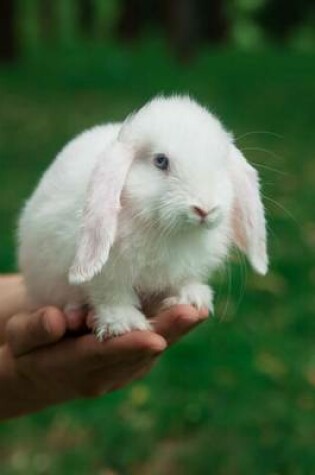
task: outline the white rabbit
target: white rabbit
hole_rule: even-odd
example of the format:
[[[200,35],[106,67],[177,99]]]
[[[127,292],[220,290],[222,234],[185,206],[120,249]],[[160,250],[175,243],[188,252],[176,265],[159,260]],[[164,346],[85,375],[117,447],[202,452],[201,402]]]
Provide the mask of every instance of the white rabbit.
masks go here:
[[[149,297],[158,297],[163,308],[179,303],[212,309],[212,290],[204,283],[227,256],[232,245],[236,245],[246,254],[257,273],[266,274],[268,263],[264,211],[260,196],[257,172],[248,163],[234,144],[231,136],[214,116],[187,96],[156,97],[123,122],[95,127],[83,133],[68,144],[60,153],[46,172],[23,210],[19,225],[19,261],[31,299],[36,306],[52,304],[66,309],[88,303],[95,308],[94,330],[100,339],[138,329],[150,329],[150,324],[142,312],[142,302]]]

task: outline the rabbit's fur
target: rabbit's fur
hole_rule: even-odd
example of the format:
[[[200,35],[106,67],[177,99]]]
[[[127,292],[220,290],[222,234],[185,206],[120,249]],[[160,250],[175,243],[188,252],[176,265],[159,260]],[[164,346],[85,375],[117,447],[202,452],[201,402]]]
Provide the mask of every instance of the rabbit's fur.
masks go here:
[[[263,274],[267,271],[266,236],[264,212],[260,197],[257,173],[248,163],[234,144],[231,136],[213,115],[188,97],[173,96],[168,98],[157,97],[121,123],[98,126],[79,135],[63,149],[43,176],[38,186],[23,210],[19,225],[19,261],[31,299],[36,306],[52,304],[66,309],[88,303],[95,308],[95,329],[99,338],[121,334],[134,329],[149,329],[150,324],[141,311],[141,301],[156,296],[164,307],[181,303],[212,309],[212,291],[204,283],[227,256],[233,244],[245,252],[256,271]],[[156,160],[157,153],[169,157],[169,167],[164,170],[157,167]],[[201,218],[200,209],[209,214]]]

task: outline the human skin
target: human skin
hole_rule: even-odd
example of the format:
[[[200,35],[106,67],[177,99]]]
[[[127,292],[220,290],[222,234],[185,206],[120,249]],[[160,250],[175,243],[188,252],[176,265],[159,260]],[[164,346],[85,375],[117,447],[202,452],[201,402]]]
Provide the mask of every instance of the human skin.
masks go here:
[[[158,357],[164,352],[166,348],[205,319],[207,315],[207,310],[198,311],[191,306],[179,305],[158,314],[152,319],[153,331],[136,331],[100,342],[92,334],[88,333],[85,325],[86,313],[77,311],[67,316],[56,307],[47,307],[33,311],[28,300],[23,280],[19,275],[0,277],[0,388],[0,421],[38,411],[46,407],[82,397],[94,397],[118,389],[143,376],[152,369]]]

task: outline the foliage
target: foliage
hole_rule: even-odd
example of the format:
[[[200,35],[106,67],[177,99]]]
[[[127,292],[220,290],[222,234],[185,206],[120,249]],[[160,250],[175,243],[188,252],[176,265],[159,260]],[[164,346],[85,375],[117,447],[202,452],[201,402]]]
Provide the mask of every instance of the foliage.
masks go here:
[[[142,38],[157,36],[175,42],[174,30],[186,30],[186,37],[192,29],[196,31],[194,41],[215,43],[224,42],[242,49],[256,49],[266,46],[272,42],[282,42],[293,49],[314,50],[315,41],[314,34],[315,13],[314,4],[312,0],[247,0],[217,0],[210,2],[206,0],[141,0],[132,0],[132,11],[137,18],[138,26]],[[125,7],[131,0],[84,0],[93,8],[89,38],[82,34],[80,23],[80,6],[83,0],[56,0],[51,3],[50,9],[41,16],[40,12],[44,2],[48,3],[52,0],[11,0],[17,5],[16,14],[16,28],[22,55],[35,55],[43,45],[55,48],[61,45],[70,47],[81,42],[117,40],[117,25]],[[214,29],[220,20],[227,25],[221,35],[205,33],[204,29]],[[190,25],[181,24],[186,7],[193,12],[189,18]],[[47,39],[46,25],[51,31],[51,38]],[[167,18],[167,11],[175,11],[172,18]],[[217,9],[223,13],[217,17]],[[170,30],[168,24],[171,20],[172,24]],[[191,39],[181,38],[185,42]],[[129,18],[130,23],[136,19]],[[215,23],[211,20],[215,15]],[[164,5],[170,5],[169,10]],[[170,44],[172,50],[174,45]]]

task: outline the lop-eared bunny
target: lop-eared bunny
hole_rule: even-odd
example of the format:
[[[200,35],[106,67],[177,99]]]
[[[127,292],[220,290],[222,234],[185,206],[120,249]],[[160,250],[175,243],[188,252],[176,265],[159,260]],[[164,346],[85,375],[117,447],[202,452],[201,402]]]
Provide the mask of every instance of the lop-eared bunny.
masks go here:
[[[19,261],[33,305],[55,305],[65,309],[88,303],[95,308],[94,328],[99,338],[122,334],[134,329],[148,329],[151,325],[142,312],[142,302],[149,297],[157,297],[164,308],[179,303],[212,309],[212,290],[204,283],[226,258],[233,244],[246,254],[254,269],[262,275],[267,272],[266,235],[264,212],[260,196],[257,172],[246,160],[234,144],[231,136],[213,115],[188,97],[174,96],[167,98],[158,96],[120,124],[110,124],[92,128],[71,141],[60,153],[45,174],[23,210],[19,227]]]

